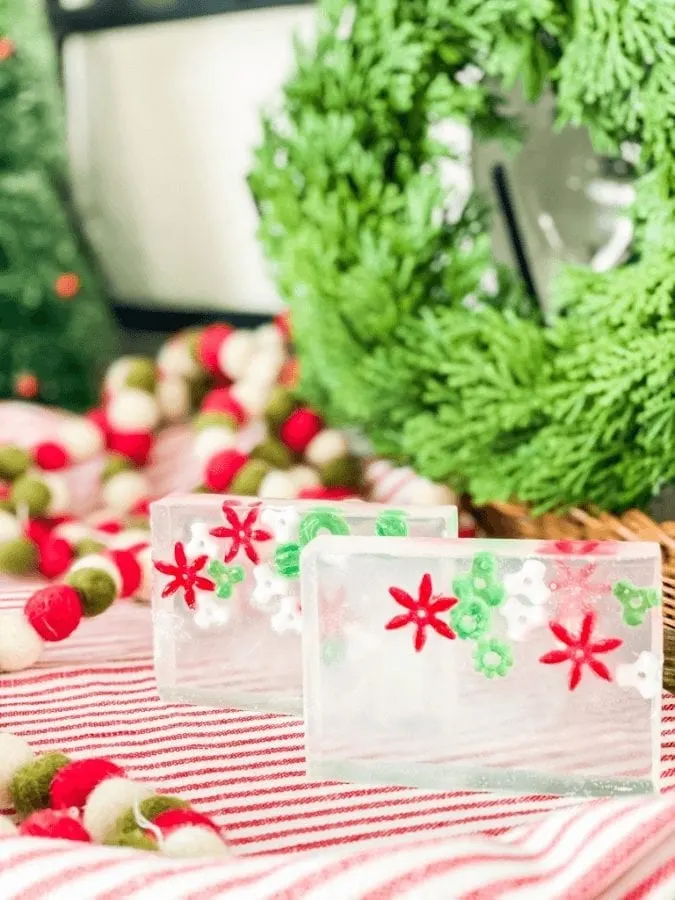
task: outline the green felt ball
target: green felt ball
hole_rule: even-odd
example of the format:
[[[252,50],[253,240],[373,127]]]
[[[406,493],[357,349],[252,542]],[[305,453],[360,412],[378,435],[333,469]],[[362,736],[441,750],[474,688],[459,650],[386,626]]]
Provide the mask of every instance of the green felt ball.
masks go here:
[[[14,483],[11,492],[11,501],[17,510],[23,507],[27,510],[29,517],[34,518],[44,516],[47,512],[51,499],[51,492],[46,484],[39,479],[28,475],[20,476]]]
[[[193,427],[195,431],[199,432],[211,427],[219,427],[230,428],[235,430],[238,426],[233,416],[223,412],[213,411],[207,411],[197,415],[193,421]]]
[[[294,456],[290,450],[280,441],[272,437],[268,437],[253,450],[252,455],[255,459],[263,460],[276,469],[285,470],[291,467],[294,462]]]
[[[138,810],[143,818],[152,821],[160,814],[171,809],[186,809],[190,805],[183,800],[170,796],[154,795],[138,803]],[[130,808],[119,817],[112,828],[110,837],[116,833],[127,833],[138,827],[134,809]],[[106,842],[113,843],[106,838]]]
[[[145,851],[158,851],[158,845],[156,840],[142,831],[139,827],[135,826],[127,831],[114,831],[102,842],[106,845],[124,847]]]
[[[102,482],[106,482],[118,474],[122,472],[128,471],[134,468],[133,464],[128,457],[118,453],[112,453],[107,456],[100,478]]]
[[[230,493],[245,496],[256,496],[261,483],[270,470],[270,466],[264,461],[257,459],[250,459],[237,473],[231,484],[230,489]]]
[[[7,574],[20,576],[25,575],[35,570],[38,562],[38,551],[34,543],[25,538],[19,538],[0,545],[0,571]]]
[[[69,574],[66,580],[68,584],[77,590],[81,598],[83,615],[87,617],[95,617],[106,611],[115,600],[117,593],[117,588],[113,579],[106,571],[93,568],[83,568]]]
[[[126,529],[137,529],[149,531],[150,527],[148,516],[138,515],[136,516],[129,516],[124,521]]]
[[[327,487],[340,487],[353,488],[357,489],[361,485],[362,479],[362,463],[355,457],[351,456],[347,456],[330,461],[319,468],[319,473],[322,483]]]
[[[199,343],[204,329],[200,327],[195,327],[182,331],[180,337],[184,339],[186,346],[191,357],[196,362],[200,363],[199,354]]]
[[[0,500],[0,511],[8,512],[13,514],[15,511],[14,507],[12,503],[9,499]]]
[[[75,553],[76,557],[83,557],[85,556],[99,553],[105,549],[105,545],[93,538],[85,538],[75,544]]]
[[[296,408],[297,404],[291,392],[282,387],[276,387],[272,393],[265,409],[264,415],[270,427],[275,430],[279,429],[284,422],[286,421]]]
[[[190,397],[190,403],[192,409],[198,408],[211,388],[211,382],[209,376],[205,373],[201,373],[187,383]]]
[[[24,449],[12,446],[8,446],[0,449],[0,478],[14,481],[13,480],[25,473],[30,464],[30,456]]]
[[[16,811],[20,818],[24,819],[35,811],[49,807],[50,803],[50,787],[55,774],[70,762],[67,756],[59,752],[51,752],[42,755],[32,760],[21,767],[15,772],[9,785],[9,792]]]
[[[143,390],[149,393],[153,394],[156,388],[157,378],[156,367],[154,363],[150,358],[144,357],[136,357],[130,363],[129,371],[125,380],[126,386]]]

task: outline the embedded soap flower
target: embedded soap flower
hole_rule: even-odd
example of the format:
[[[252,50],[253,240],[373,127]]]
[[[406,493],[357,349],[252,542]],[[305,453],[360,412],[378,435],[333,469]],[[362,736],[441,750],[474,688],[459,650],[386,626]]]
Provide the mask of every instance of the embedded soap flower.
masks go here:
[[[282,543],[292,542],[297,540],[300,523],[300,517],[295,508],[289,506],[280,509],[268,508],[264,509],[260,516],[260,521],[262,525],[269,529],[277,542]]]
[[[251,603],[261,609],[268,609],[287,593],[288,581],[284,578],[278,575],[270,564],[265,563],[257,566],[252,570],[256,584],[251,596]]]
[[[213,627],[225,627],[229,622],[232,615],[232,611],[229,604],[218,603],[214,599],[212,594],[197,592],[193,620],[196,626],[203,630],[207,630]]]
[[[623,688],[635,688],[644,699],[651,700],[660,693],[662,681],[661,668],[658,657],[650,651],[642,651],[633,664],[625,664],[617,666],[616,673],[616,683]]]
[[[288,595],[281,598],[279,610],[273,615],[270,621],[273,629],[279,634],[292,633],[300,634],[302,631],[302,617],[300,601],[299,597]]]
[[[510,638],[516,641],[522,641],[534,630],[545,623],[545,614],[542,606],[525,604],[514,597],[510,597],[500,610],[507,623],[507,633]]]
[[[551,595],[551,591],[545,582],[546,564],[539,560],[531,559],[525,562],[519,571],[505,576],[504,581],[509,597],[523,597],[538,605],[545,604]]]
[[[205,555],[212,558],[216,557],[218,553],[218,546],[216,541],[212,539],[209,533],[209,526],[203,522],[195,522],[190,525],[190,539],[185,546],[185,551],[188,559],[194,559],[200,556]]]

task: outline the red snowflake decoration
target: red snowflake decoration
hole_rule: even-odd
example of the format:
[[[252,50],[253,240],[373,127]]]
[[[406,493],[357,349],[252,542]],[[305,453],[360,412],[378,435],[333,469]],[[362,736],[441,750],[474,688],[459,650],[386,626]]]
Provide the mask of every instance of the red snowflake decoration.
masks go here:
[[[587,555],[591,554],[604,555],[614,555],[616,552],[616,541],[596,541],[574,540],[560,540],[558,541],[547,541],[537,548],[537,553],[549,555],[554,554],[579,555]]]
[[[156,570],[172,579],[164,588],[161,595],[164,598],[172,595],[183,589],[185,602],[189,609],[194,609],[196,604],[195,589],[211,592],[215,590],[214,582],[200,574],[208,561],[208,556],[202,555],[188,562],[183,542],[177,542],[174,547],[174,556],[175,564],[165,563],[160,561],[153,564]]]
[[[260,504],[256,504],[243,519],[239,518],[232,503],[225,503],[221,509],[229,526],[219,526],[209,531],[212,537],[230,539],[231,543],[224,557],[226,563],[233,561],[242,548],[250,561],[257,565],[260,558],[257,550],[253,544],[270,540],[272,536],[268,531],[254,527],[258,517]]]
[[[385,625],[387,631],[401,628],[411,624],[415,625],[416,629],[414,644],[415,651],[420,652],[426,643],[427,635],[426,629],[430,627],[442,636],[448,639],[454,639],[456,635],[446,622],[438,618],[438,613],[450,611],[459,601],[455,597],[433,597],[431,577],[428,573],[423,575],[420,583],[417,600],[408,593],[398,587],[389,587],[389,593],[398,604],[406,609],[406,613],[396,616]]]
[[[548,586],[552,592],[560,600],[559,615],[566,618],[576,616],[581,616],[593,609],[595,603],[604,595],[611,593],[611,585],[604,583],[599,583],[590,581],[597,568],[597,564],[589,563],[578,568],[573,565],[562,562],[556,562],[553,578],[548,582]]]
[[[606,653],[616,649],[622,645],[623,641],[618,638],[602,638],[592,642],[592,633],[595,626],[595,613],[589,612],[584,617],[579,636],[575,638],[560,622],[552,622],[548,624],[555,637],[564,645],[564,649],[553,650],[542,656],[539,661],[545,664],[556,664],[568,661],[572,663],[569,678],[569,691],[574,690],[580,682],[584,665],[588,666],[597,676],[609,682],[613,679],[606,665],[599,660],[594,658],[596,654]]]

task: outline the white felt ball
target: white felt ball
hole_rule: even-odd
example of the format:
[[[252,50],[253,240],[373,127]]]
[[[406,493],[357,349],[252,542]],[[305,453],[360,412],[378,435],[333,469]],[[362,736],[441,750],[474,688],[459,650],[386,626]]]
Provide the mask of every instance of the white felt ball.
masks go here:
[[[252,332],[244,329],[238,329],[223,341],[218,351],[218,364],[221,372],[233,380],[237,380],[242,377],[252,358],[255,351],[255,341]]]
[[[57,516],[66,513],[70,507],[70,492],[66,481],[62,476],[51,473],[43,473],[42,478],[49,490],[51,496],[47,512],[48,516]]]
[[[119,514],[127,513],[138,503],[148,497],[149,487],[146,477],[141,473],[136,471],[123,471],[107,480],[102,487],[102,497],[105,504]]]
[[[179,337],[166,343],[161,349],[157,358],[157,366],[160,372],[167,375],[174,375],[193,380],[200,372],[199,366],[191,353],[187,342]]]
[[[186,825],[171,832],[164,840],[162,844],[162,852],[166,857],[177,858],[223,857],[230,856],[231,852],[223,840],[211,829],[205,826]]]
[[[95,842],[102,842],[113,827],[121,815],[134,806],[136,802],[140,803],[154,792],[147,786],[121,777],[113,777],[103,781],[89,794],[84,809],[83,822],[84,826]]]
[[[55,537],[63,539],[72,545],[76,545],[81,541],[92,538],[92,530],[86,526],[76,522],[66,522],[53,529],[52,533]]]
[[[267,405],[270,395],[270,384],[260,381],[249,380],[247,377],[232,386],[231,391],[231,396],[241,405],[251,418],[257,418],[262,415]]]
[[[247,382],[260,383],[267,386],[268,393],[276,382],[285,360],[285,354],[282,348],[271,347],[257,350],[249,364],[242,379]]]
[[[76,462],[81,462],[94,457],[104,449],[105,438],[101,429],[92,421],[82,418],[72,418],[60,425],[57,433],[59,441],[63,444],[69,455]]]
[[[125,388],[117,393],[112,399],[107,409],[108,421],[112,429],[124,433],[152,432],[159,423],[159,408],[155,398],[145,391],[135,388]]]
[[[305,465],[299,465],[291,468],[287,473],[294,483],[297,495],[304,490],[312,489],[321,486],[321,481],[319,475],[313,468]]]
[[[182,376],[171,376],[161,377],[158,383],[157,390],[157,399],[162,417],[169,422],[176,422],[186,417],[190,409],[190,394],[187,381]]]
[[[0,837],[7,836],[13,836],[18,834],[18,830],[14,823],[6,816],[0,816]]]
[[[258,496],[262,498],[270,498],[288,500],[297,498],[298,492],[296,486],[293,480],[286,472],[278,471],[270,471],[263,479],[258,489]]]
[[[0,809],[12,807],[12,801],[9,792],[9,785],[15,773],[24,765],[34,759],[34,754],[28,743],[24,739],[9,732],[0,732]]]
[[[10,513],[4,510],[0,510],[0,543],[5,543],[16,539],[22,537],[22,528],[17,518]]]
[[[270,323],[257,328],[254,333],[255,342],[258,347],[271,348],[279,348],[283,352],[285,340],[282,333],[278,327],[274,324]]]
[[[88,554],[77,560],[70,568],[69,572],[73,573],[82,569],[98,569],[108,574],[113,580],[116,585],[118,596],[122,588],[122,579],[119,570],[112,560],[101,554]]]
[[[424,505],[444,505],[456,503],[456,496],[452,490],[446,486],[434,483],[425,479],[420,478],[411,484],[405,500],[413,504]]]
[[[323,429],[310,442],[305,451],[305,459],[314,466],[322,466],[334,460],[347,456],[349,452],[349,442],[343,433],[334,429]]]
[[[235,435],[232,429],[220,426],[211,426],[199,432],[195,439],[193,446],[193,451],[195,456],[201,463],[205,463],[222,450],[230,449],[235,444]]]
[[[29,668],[37,661],[41,654],[43,646],[41,639],[20,610],[13,610],[0,613],[0,671],[7,672],[15,672]]]
[[[107,371],[104,382],[104,390],[113,395],[117,393],[124,388],[131,368],[132,360],[128,357],[120,357],[111,364]]]
[[[140,544],[146,544],[150,542],[150,532],[141,528],[130,528],[112,536],[107,543],[108,548],[118,550],[126,550]]]

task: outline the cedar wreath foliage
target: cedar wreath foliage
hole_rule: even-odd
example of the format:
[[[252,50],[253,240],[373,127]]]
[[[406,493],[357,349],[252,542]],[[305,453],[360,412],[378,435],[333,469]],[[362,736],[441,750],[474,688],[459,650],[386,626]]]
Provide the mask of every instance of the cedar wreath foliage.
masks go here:
[[[519,497],[540,509],[590,501],[615,510],[645,500],[675,473],[675,5],[647,0],[364,0],[354,7],[337,0],[324,0],[320,8],[321,27],[315,46],[297,46],[297,70],[285,88],[282,109],[267,118],[251,184],[261,209],[261,234],[281,291],[291,305],[306,394],[334,420],[363,426],[378,451],[412,462],[425,474],[470,490],[478,501]],[[559,124],[586,125],[598,150],[615,154],[626,139],[641,144],[634,255],[625,266],[604,275],[573,267],[563,271],[553,289],[558,318],[545,329],[515,276],[502,268],[495,297],[484,292],[482,277],[491,266],[487,205],[474,193],[459,216],[448,209],[440,165],[449,152],[440,139],[439,123],[451,119],[469,124],[476,139],[518,140],[518,125],[503,118],[495,83],[507,87],[519,80],[531,101],[548,84],[557,96]],[[474,64],[490,77],[478,82],[463,77]]]

